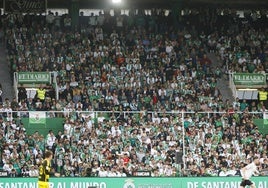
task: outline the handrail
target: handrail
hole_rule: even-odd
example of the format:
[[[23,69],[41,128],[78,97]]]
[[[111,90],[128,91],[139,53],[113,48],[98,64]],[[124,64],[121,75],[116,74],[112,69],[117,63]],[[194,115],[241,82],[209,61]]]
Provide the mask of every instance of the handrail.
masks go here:
[[[63,110],[57,111],[53,110],[47,111],[29,110],[25,110],[13,111],[15,110],[9,111],[1,111],[0,114],[5,113],[24,113],[37,112],[56,113],[73,113],[71,112],[80,113],[116,113],[135,114],[143,113],[156,114],[194,114],[198,113],[199,114],[208,114],[206,115],[213,114],[223,114],[230,113],[227,111],[222,112],[214,111],[146,111],[148,110],[140,111],[99,111],[95,110],[87,111],[78,111],[74,109],[70,110]],[[245,113],[252,114],[259,114],[268,113],[266,112],[249,112],[251,111],[245,112],[241,111],[237,111],[233,113],[236,113],[241,114]]]
[[[125,118],[127,114],[136,114],[147,113],[152,114],[152,118],[153,117],[157,114],[166,114],[171,115],[169,114],[174,114],[178,115],[181,114],[181,119],[180,123],[184,124],[185,120],[188,116],[186,116],[190,114],[193,115],[197,113],[199,114],[203,114],[208,115],[209,118],[211,114],[224,114],[228,113],[227,111],[223,112],[212,112],[214,111],[207,112],[203,112],[183,111],[92,111],[76,111],[78,110],[71,111],[64,110],[60,111],[16,111],[4,112],[0,112],[0,114],[3,113],[13,113],[21,113],[22,117],[26,118],[30,117],[30,113],[43,113],[47,114],[43,117],[47,118],[48,114],[51,113],[59,113],[64,114],[65,119],[67,116],[68,118],[71,113],[78,113],[78,114],[82,113],[86,114],[91,115],[96,118],[97,117],[103,117],[98,114],[108,113],[112,113],[110,114],[117,113],[123,113]],[[182,137],[183,145],[185,145],[185,141],[186,131],[183,125],[182,127]],[[261,117],[266,117],[267,112],[247,112],[250,114],[257,114],[264,115]],[[183,156],[186,156],[186,151],[184,146],[182,149]],[[183,160],[184,168],[186,167],[185,160]],[[234,112],[241,114],[245,112]],[[18,117],[21,118],[21,116]]]
[[[236,93],[237,90],[233,80],[233,73],[229,73],[229,86],[232,92],[233,97],[236,98],[237,98],[237,91]]]

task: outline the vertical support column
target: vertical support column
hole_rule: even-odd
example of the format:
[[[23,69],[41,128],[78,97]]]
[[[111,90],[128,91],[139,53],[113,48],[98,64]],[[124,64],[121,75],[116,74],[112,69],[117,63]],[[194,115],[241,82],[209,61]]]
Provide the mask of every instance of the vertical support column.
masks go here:
[[[182,4],[182,0],[174,0],[173,2],[171,12],[172,10],[173,22],[174,26],[177,27],[179,26],[180,16],[181,18]]]
[[[186,155],[185,144],[186,146],[185,139],[186,135],[185,135],[184,120],[185,114],[183,113],[186,113],[182,111],[182,122],[183,136],[183,152],[182,150],[183,154],[182,158],[183,162],[182,160],[183,164],[183,169],[185,172],[186,168],[186,163],[185,158],[186,160]]]
[[[69,14],[71,18],[72,22],[71,25],[72,23],[72,29],[75,30],[79,27],[79,11],[80,7],[79,4],[79,0],[70,0]]]

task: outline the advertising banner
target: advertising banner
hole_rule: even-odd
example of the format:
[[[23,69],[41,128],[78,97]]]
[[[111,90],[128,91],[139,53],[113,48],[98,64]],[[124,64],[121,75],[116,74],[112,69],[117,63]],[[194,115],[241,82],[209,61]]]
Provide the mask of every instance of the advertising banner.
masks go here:
[[[18,83],[21,84],[26,83],[24,84],[30,83],[30,84],[34,83],[38,84],[39,83],[50,83],[51,81],[51,77],[49,72],[18,72]]]
[[[45,0],[4,0],[4,11],[8,13],[45,13],[46,11],[47,5],[47,1]]]
[[[32,112],[29,112],[29,123],[34,124],[45,124],[46,122],[46,112],[40,111],[36,111]]]
[[[255,73],[234,73],[233,76],[233,80],[235,85],[251,86],[258,85],[266,85],[266,76],[265,74]]]
[[[267,127],[268,124],[268,112],[264,112],[263,118],[264,122],[264,126],[265,124]],[[267,129],[268,129],[268,128],[267,128]]]
[[[71,178],[50,178],[50,188],[238,188],[242,177],[195,177],[159,178],[151,178],[147,177],[141,178],[91,178],[93,177],[85,178],[73,177]],[[2,178],[0,182],[0,188],[37,188],[37,178]],[[251,179],[255,182],[257,188],[268,188],[268,177],[255,177]]]

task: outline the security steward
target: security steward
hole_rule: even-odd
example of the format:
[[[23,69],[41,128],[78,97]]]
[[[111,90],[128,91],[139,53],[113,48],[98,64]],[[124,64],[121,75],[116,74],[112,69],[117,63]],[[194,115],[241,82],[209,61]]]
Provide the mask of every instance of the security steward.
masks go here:
[[[260,90],[259,91],[258,95],[259,93],[259,101],[262,102],[266,109],[268,108],[268,99],[267,101],[268,97],[268,88],[263,88]]]
[[[37,89],[36,94],[37,99],[41,99],[39,100],[43,103],[45,100],[46,91],[44,87],[40,86],[41,87]]]
[[[259,100],[262,101],[266,101],[267,100],[267,96],[268,92],[263,88],[263,89],[259,91]]]

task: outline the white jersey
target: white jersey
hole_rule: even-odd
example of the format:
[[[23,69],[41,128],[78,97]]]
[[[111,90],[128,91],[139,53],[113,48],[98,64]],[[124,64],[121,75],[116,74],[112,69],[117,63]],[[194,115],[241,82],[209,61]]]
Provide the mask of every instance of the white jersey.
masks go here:
[[[252,176],[253,175],[256,173],[258,173],[257,167],[253,161],[252,163],[251,163],[247,165],[240,171],[243,178],[244,179],[249,180]]]

